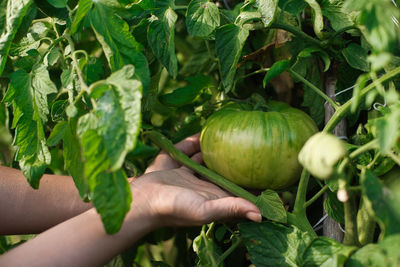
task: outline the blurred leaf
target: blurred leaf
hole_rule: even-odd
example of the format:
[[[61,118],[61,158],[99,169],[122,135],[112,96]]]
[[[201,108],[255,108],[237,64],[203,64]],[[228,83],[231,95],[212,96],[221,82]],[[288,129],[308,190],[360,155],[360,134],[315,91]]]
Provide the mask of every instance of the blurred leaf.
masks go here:
[[[72,24],[70,29],[71,35],[75,34],[77,31],[81,22],[85,17],[90,10],[93,4],[93,1],[91,0],[79,0],[78,4],[78,8]]]
[[[398,38],[398,29],[392,20],[393,17],[398,20],[400,15],[399,9],[394,6],[391,0],[384,0],[376,1],[362,0],[352,1],[348,0],[344,3],[347,10],[359,12],[358,20],[363,34],[374,50],[378,52],[390,52],[395,49]]]
[[[199,52],[195,53],[188,58],[184,63],[183,67],[180,69],[179,73],[182,75],[187,76],[191,76],[208,71],[210,71],[210,67],[213,66],[213,61],[215,65],[215,61],[211,58],[208,51],[204,51],[206,52]]]
[[[336,194],[332,192],[328,191],[326,198],[323,203],[324,209],[330,217],[339,223],[344,223],[344,207],[343,203],[338,200]]]
[[[234,24],[227,24],[217,29],[216,34],[216,48],[217,54],[219,61],[222,79],[223,84],[226,92],[230,91],[232,88],[237,65],[241,56],[242,49],[249,34],[248,30]]]
[[[262,215],[264,217],[270,220],[277,222],[285,223],[287,222],[287,218],[286,211],[282,202],[279,196],[275,191],[271,190],[266,190],[262,192],[262,194],[258,196],[255,204],[259,208]]]
[[[47,141],[47,145],[50,146],[54,146],[56,145],[63,139],[64,135],[65,132],[68,126],[68,123],[65,121],[61,121],[55,126],[50,135]]]
[[[280,75],[280,74],[288,69],[290,65],[290,61],[288,60],[281,60],[274,63],[267,72],[263,80],[263,87],[264,87],[274,78]]]
[[[316,0],[305,0],[311,8],[312,12],[313,18],[314,31],[316,35],[320,38],[322,38],[322,31],[324,26],[322,12],[321,8],[319,4]]]
[[[339,31],[339,30],[353,25],[354,24],[351,19],[350,14],[344,10],[342,9],[344,1],[342,0],[323,0],[320,2],[322,13],[326,18],[328,18],[332,27],[335,31]]]
[[[189,77],[185,80],[190,84],[186,86],[176,89],[172,93],[166,94],[159,96],[159,99],[162,104],[169,106],[179,107],[194,102],[201,93],[204,88],[210,86],[211,81],[208,76],[200,75]]]
[[[44,60],[45,65],[52,66],[54,66],[57,62],[61,56],[61,52],[59,48],[58,47],[54,47],[46,56]]]
[[[280,0],[279,2],[278,0],[279,7],[283,10],[297,16],[303,9],[307,7],[307,3],[303,0]]]
[[[271,266],[302,266],[302,256],[308,246],[311,242],[312,238],[308,233],[302,232],[294,226],[286,226],[269,222],[264,222],[260,223],[243,223],[239,224],[239,229],[250,256],[251,262],[256,266],[265,266],[266,263]]]
[[[53,93],[57,93],[57,89],[54,83],[50,80],[49,73],[45,65],[40,66],[32,70],[32,85],[33,93],[36,104],[38,110],[38,114],[43,122],[45,123],[49,114],[49,109],[47,99],[47,95]]]
[[[5,30],[6,17],[7,13],[6,10],[8,1],[4,1],[0,2],[0,37]],[[1,243],[1,238],[0,241]]]
[[[50,4],[56,8],[65,8],[67,6],[67,2],[69,1],[65,0],[47,0]]]
[[[349,259],[346,266],[351,267],[361,267],[365,266],[374,267],[389,266],[394,267],[400,265],[400,235],[398,234],[386,238],[376,244],[370,244],[363,247],[355,252]]]
[[[223,263],[217,265],[218,259],[222,254],[218,246],[210,236],[212,234],[208,233],[214,229],[210,227],[206,233],[205,228],[206,226],[204,225],[200,233],[193,241],[193,251],[197,254],[199,262],[198,261],[197,266],[210,266],[216,267],[223,266]]]
[[[261,13],[263,22],[265,27],[268,27],[272,22],[274,18],[278,4],[279,1],[277,0],[256,0],[256,4],[260,13]]]
[[[188,32],[191,36],[202,37],[206,37],[210,35],[220,24],[220,19],[218,7],[214,3],[207,0],[192,0],[189,5],[187,9],[186,18],[186,25]]]
[[[399,136],[400,120],[400,109],[393,108],[391,112],[383,117],[376,119],[377,135],[381,152],[385,154],[389,152],[393,147],[397,141]]]
[[[101,62],[98,58],[93,57],[89,57],[89,59],[88,60],[84,59],[81,60],[79,65],[80,65],[84,79],[88,85],[89,85],[99,80],[103,77],[104,73],[103,66]]]
[[[12,42],[30,6],[33,1],[31,0],[15,0],[11,1],[7,1],[7,10],[10,12],[6,12],[6,16],[5,20],[7,24],[6,29],[2,33],[0,37],[0,75],[2,74],[4,69],[5,65],[9,52]]]
[[[342,267],[348,258],[357,248],[352,246],[346,246],[338,242],[333,239],[321,236],[317,238],[312,241],[310,245],[303,254],[303,266],[316,267],[320,266],[323,267]]]
[[[65,168],[69,173],[72,177],[77,188],[79,192],[80,197],[85,201],[89,200],[89,189],[88,182],[85,176],[84,171],[84,163],[83,152],[81,147],[81,143],[79,139],[76,134],[76,121],[70,119],[68,122],[68,127],[66,127],[63,138],[63,148],[64,154]]]
[[[325,66],[323,71],[325,72],[329,69],[331,62],[329,55],[323,50],[321,48],[317,47],[307,47],[301,51],[298,55],[298,57],[304,57],[304,58],[312,56],[313,53],[316,53],[323,61]]]
[[[151,18],[151,22],[148,29],[148,41],[151,48],[155,55],[167,70],[170,75],[174,78],[177,76],[178,64],[175,52],[175,24],[177,20],[177,15],[171,8],[167,8],[157,16],[159,17],[153,16]]]
[[[135,75],[139,78],[142,83],[144,91],[150,90],[150,72],[148,66],[147,60],[143,54],[141,53],[142,47],[135,39],[129,31],[129,25],[122,19],[116,15],[112,9],[97,3],[90,12],[90,22],[98,40],[101,44],[110,66],[111,70],[114,71],[121,69],[124,65],[131,64],[135,65]]]
[[[342,53],[349,65],[354,68],[362,71],[367,72],[371,69],[370,68],[368,61],[367,62],[368,53],[364,48],[357,44],[353,43],[349,44],[346,48],[342,50]]]
[[[388,236],[396,233],[400,233],[400,211],[398,208],[398,203],[395,201],[393,193],[385,187],[379,179],[367,168],[365,175],[362,175],[360,183],[362,187],[362,191],[363,193],[369,201],[370,208],[371,214],[374,214],[374,217],[380,225],[381,229],[385,236]]]
[[[324,121],[324,117],[325,111],[324,106],[325,100],[322,98],[311,89],[304,85],[303,86],[304,94],[302,106],[309,108],[309,113],[317,125],[322,125]],[[292,69],[304,77],[318,88],[322,88],[321,76],[319,70],[318,65],[313,57],[299,57],[295,64],[292,67]]]

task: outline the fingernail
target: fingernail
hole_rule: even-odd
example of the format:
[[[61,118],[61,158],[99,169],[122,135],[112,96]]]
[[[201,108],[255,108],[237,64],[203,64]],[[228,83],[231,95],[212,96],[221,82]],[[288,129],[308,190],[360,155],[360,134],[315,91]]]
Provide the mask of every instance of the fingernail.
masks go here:
[[[246,218],[255,222],[260,222],[262,221],[262,217],[260,213],[254,212],[251,211],[251,212],[246,213]]]

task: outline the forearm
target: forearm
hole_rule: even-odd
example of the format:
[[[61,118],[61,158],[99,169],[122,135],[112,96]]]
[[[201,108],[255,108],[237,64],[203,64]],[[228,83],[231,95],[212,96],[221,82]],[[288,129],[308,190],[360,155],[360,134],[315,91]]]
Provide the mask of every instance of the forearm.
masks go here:
[[[25,178],[19,170],[0,166],[0,213],[3,217],[0,221],[0,234],[15,234],[38,233],[43,231],[59,223],[75,216],[87,210],[93,206],[89,203],[82,202],[71,176],[51,175],[44,175],[40,183],[40,188],[37,190],[31,188]]]
[[[143,214],[139,211],[131,210],[124,223],[119,233],[112,235],[107,235],[100,218],[94,209],[89,210],[50,229],[31,240],[12,250],[0,257],[0,266],[39,266],[43,267],[50,266],[54,266],[56,262],[58,266],[101,266],[123,251],[144,235],[152,230],[156,227],[155,220]]]

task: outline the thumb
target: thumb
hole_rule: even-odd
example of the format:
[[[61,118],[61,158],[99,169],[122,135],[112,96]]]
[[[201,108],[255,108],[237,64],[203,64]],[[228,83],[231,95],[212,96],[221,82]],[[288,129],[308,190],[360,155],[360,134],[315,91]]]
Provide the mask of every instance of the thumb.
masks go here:
[[[246,218],[253,221],[257,222],[261,222],[262,218],[261,214],[259,210],[255,205],[248,201],[244,199],[237,197],[226,197],[208,201],[204,204],[204,208],[203,212],[207,215],[209,221],[214,221],[230,219],[235,218]]]

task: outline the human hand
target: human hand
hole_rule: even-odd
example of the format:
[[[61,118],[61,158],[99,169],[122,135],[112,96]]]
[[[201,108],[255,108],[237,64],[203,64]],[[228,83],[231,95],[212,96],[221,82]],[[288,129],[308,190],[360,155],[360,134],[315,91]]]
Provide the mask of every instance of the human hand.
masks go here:
[[[131,212],[135,212],[139,211],[155,223],[155,227],[168,226],[187,226],[200,225],[215,221],[233,218],[244,217],[257,222],[261,221],[261,215],[257,207],[250,202],[241,198],[234,197],[217,186],[211,183],[201,180],[194,176],[192,171],[176,162],[165,151],[160,153],[146,171],[144,175],[132,181],[131,186],[133,201]],[[202,162],[199,143],[199,135],[194,135],[177,144],[176,147],[189,156],[198,163]]]

